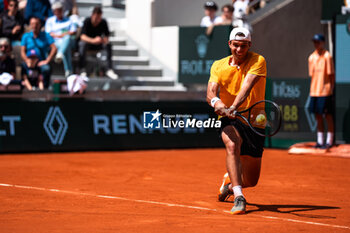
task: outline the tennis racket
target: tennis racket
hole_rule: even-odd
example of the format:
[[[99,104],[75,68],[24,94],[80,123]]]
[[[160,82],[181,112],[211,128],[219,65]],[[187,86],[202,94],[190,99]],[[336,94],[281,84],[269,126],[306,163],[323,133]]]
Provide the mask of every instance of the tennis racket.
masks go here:
[[[279,130],[281,126],[282,118],[282,113],[278,105],[272,101],[268,100],[263,100],[257,102],[247,109],[242,111],[234,111],[233,115],[237,116],[244,120],[255,133],[261,136],[266,136],[270,137],[276,134]]]

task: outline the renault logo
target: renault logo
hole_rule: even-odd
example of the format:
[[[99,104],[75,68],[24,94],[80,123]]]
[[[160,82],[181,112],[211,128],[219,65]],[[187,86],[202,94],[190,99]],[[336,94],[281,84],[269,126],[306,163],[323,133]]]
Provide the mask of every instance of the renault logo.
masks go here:
[[[56,107],[50,107],[45,119],[43,126],[53,145],[61,145],[65,136],[66,132],[68,128],[68,124],[66,120],[59,107],[55,106]]]

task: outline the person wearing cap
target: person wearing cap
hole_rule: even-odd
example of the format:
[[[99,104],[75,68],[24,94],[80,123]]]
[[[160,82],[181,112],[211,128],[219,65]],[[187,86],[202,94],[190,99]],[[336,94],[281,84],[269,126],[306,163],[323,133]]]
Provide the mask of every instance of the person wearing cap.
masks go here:
[[[312,40],[315,48],[314,52],[309,56],[308,61],[309,76],[311,77],[310,92],[310,101],[309,110],[316,115],[317,127],[317,142],[314,148],[328,149],[333,146],[334,137],[333,104],[333,95],[335,79],[334,70],[334,66],[331,54],[324,48],[325,44],[325,37],[321,34],[315,34]],[[328,129],[326,140],[324,140],[324,129],[323,118],[325,118],[327,125],[327,131]]]
[[[23,84],[28,90],[35,90],[33,89],[38,88],[41,90],[45,89],[44,88],[43,77],[40,67],[38,66],[39,58],[37,53],[35,49],[30,49],[32,50],[27,51],[26,55],[27,57],[27,63],[22,63],[22,68],[21,72],[22,76]]]
[[[31,17],[29,26],[31,31],[26,33],[22,36],[21,47],[21,56],[23,60],[25,65],[29,66],[30,62],[29,58],[27,56],[27,52],[34,49],[38,56],[39,60],[38,65],[44,78],[44,88],[48,88],[50,84],[51,69],[49,64],[55,56],[57,49],[54,43],[54,39],[47,33],[41,30],[41,23],[40,19],[36,17]]]
[[[68,18],[64,17],[63,12],[63,4],[60,2],[56,2],[52,4],[52,9],[55,15],[47,19],[45,26],[45,32],[49,33],[53,37],[55,42],[54,42],[57,48],[57,53],[55,58],[55,62],[59,63],[63,61],[64,68],[65,72],[65,77],[67,77],[73,73],[72,60],[72,51],[74,44],[74,36],[77,30],[76,25],[72,23],[72,21]]]
[[[79,45],[79,66],[82,77],[87,75],[85,68],[86,64],[86,52],[89,50],[99,51],[103,50],[106,51],[107,57],[107,69],[106,74],[109,78],[113,79],[117,79],[118,75],[114,72],[113,68],[112,57],[112,49],[111,44],[109,40],[110,33],[107,22],[106,20],[102,18],[102,9],[99,7],[95,7],[92,12],[91,17],[86,18],[83,25],[80,38]]]
[[[224,201],[233,194],[235,198],[233,207],[230,211],[234,214],[240,214],[245,213],[246,207],[246,200],[242,192],[242,188],[255,186],[259,180],[261,161],[264,142],[265,138],[258,135],[253,132],[250,127],[234,116],[234,112],[246,109],[255,103],[265,99],[265,88],[267,69],[264,57],[256,53],[249,51],[251,44],[251,34],[246,28],[233,28],[230,34],[228,44],[231,51],[231,55],[216,61],[212,64],[207,90],[207,101],[219,117],[221,123],[220,136],[226,148],[226,161],[227,173],[225,174],[223,183],[219,190],[218,201]]]
[[[209,1],[205,3],[204,7],[206,16],[203,17],[200,24],[201,27],[208,27],[212,25],[213,24],[220,23],[222,19],[218,16],[216,16],[216,14],[218,7],[216,3],[212,1]]]

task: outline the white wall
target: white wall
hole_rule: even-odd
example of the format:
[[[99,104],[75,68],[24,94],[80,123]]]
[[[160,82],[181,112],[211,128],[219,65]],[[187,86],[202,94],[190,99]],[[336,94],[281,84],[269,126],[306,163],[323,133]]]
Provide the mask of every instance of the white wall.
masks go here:
[[[152,16],[152,8],[151,10],[153,0],[126,0],[126,12],[127,28],[126,33],[129,38],[138,46],[139,46],[141,50],[149,51],[151,46],[151,38]]]
[[[167,77],[172,77],[177,78],[178,72],[179,51],[178,47],[179,43],[179,26],[173,26],[171,27],[156,27],[152,28],[152,35],[151,58],[151,63],[161,64],[163,69],[163,75]]]
[[[151,65],[160,65],[163,69],[164,76],[177,78],[178,68],[178,48],[179,44],[178,31],[178,26],[190,26],[199,25],[201,19],[204,15],[204,4],[207,0],[126,0],[126,19],[127,25],[126,34],[130,42],[138,47],[141,55],[150,57],[151,61]],[[218,14],[220,14],[220,10],[222,5],[233,2],[230,0],[215,0],[219,7]]]
[[[153,16],[154,20],[153,22],[153,26],[171,26],[175,25],[182,26],[195,26],[200,24],[201,19],[204,15],[204,3],[209,0],[154,0],[154,9]],[[232,4],[232,0],[214,0],[218,6],[217,16],[221,14],[221,7],[226,4]]]

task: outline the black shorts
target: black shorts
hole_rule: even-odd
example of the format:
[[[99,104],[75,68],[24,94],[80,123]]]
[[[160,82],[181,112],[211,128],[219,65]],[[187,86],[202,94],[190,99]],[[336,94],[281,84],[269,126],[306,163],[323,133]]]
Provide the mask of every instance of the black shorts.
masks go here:
[[[334,108],[332,103],[333,97],[334,96],[327,96],[323,97],[311,97],[310,99],[309,110],[311,113],[320,114],[333,114],[334,112]]]
[[[224,117],[220,119],[221,123],[220,133],[220,137],[223,130],[226,126],[231,125],[238,131],[242,139],[241,151],[241,155],[248,155],[254,157],[262,157],[265,138],[265,137],[258,135],[247,125],[243,123],[238,119],[229,119],[228,117]],[[262,130],[262,132],[265,132],[261,129],[256,129],[258,130]]]

